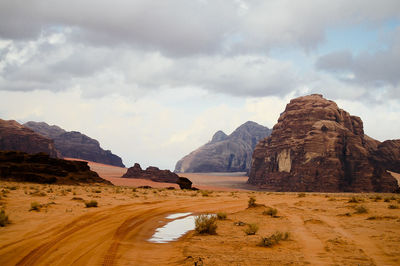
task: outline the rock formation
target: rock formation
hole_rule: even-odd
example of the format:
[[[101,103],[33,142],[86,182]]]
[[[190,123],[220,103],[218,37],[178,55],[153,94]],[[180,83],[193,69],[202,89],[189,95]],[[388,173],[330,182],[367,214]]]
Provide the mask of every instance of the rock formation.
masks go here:
[[[160,170],[159,168],[151,166],[146,169],[147,170],[142,170],[141,166],[137,163],[135,163],[133,167],[130,167],[127,171],[122,177],[123,178],[132,178],[147,179],[156,182],[177,183],[179,176],[176,174],[168,170]]]
[[[378,145],[376,150],[373,153],[373,160],[377,163],[383,166],[384,170],[385,169],[393,172],[400,173],[400,140],[386,140]]]
[[[273,129],[271,136],[259,142],[255,148],[248,182],[270,190],[283,191],[310,191],[337,192],[342,191],[365,192],[392,192],[398,187],[397,182],[386,170],[396,168],[399,164],[398,141],[380,143],[364,134],[362,121],[359,117],[353,116],[341,109],[332,101],[326,100],[322,95],[313,95],[300,97],[290,101],[285,110],[281,115]],[[389,162],[387,166],[377,161],[378,156],[385,157],[384,161]],[[397,146],[397,153],[392,152],[392,148]],[[389,164],[395,166],[390,169]]]
[[[187,173],[190,172],[247,172],[250,167],[252,153],[258,141],[270,135],[271,130],[254,122],[248,121],[236,129],[233,133],[228,136],[223,132],[219,131],[214,134],[211,141],[194,151],[184,157],[176,163],[175,172]]]
[[[177,182],[178,186],[179,184],[180,189],[188,189],[188,190],[192,189],[192,183],[188,178],[184,177],[179,177],[178,181]]]
[[[117,166],[121,167],[125,167],[120,157],[111,153],[111,151],[102,149],[98,141],[87,136],[79,132],[73,131],[69,132],[55,125],[51,126],[43,122],[35,122],[31,121],[24,124],[27,127],[44,136],[54,140],[55,148],[60,152],[63,157],[68,157],[81,159],[95,162]]]
[[[84,183],[99,183],[113,185],[108,181],[100,178],[96,172],[91,171],[86,162],[78,161],[70,161],[59,159],[51,158],[45,153],[32,154],[16,151],[0,151],[0,179],[9,181],[30,182],[52,184],[67,184],[74,185]]]
[[[38,134],[32,130],[23,126],[17,122],[13,120],[4,120],[0,119],[0,150],[18,151],[22,151],[31,154],[39,153],[40,152],[44,152],[55,158],[61,158],[60,153],[56,149],[53,141],[50,139]]]

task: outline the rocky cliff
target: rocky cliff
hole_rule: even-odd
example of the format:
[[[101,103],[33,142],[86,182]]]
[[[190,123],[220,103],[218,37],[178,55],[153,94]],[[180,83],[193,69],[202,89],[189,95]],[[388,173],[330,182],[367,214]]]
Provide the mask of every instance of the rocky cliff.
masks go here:
[[[247,172],[250,168],[252,153],[258,141],[270,135],[271,130],[254,122],[248,121],[236,129],[232,134],[228,135],[221,131],[216,132],[209,143],[206,144],[187,155],[177,162],[174,172]]]
[[[271,136],[260,141],[255,148],[248,182],[270,190],[283,191],[312,191],[335,192],[343,191],[366,192],[372,191],[381,192],[391,192],[396,190],[398,186],[396,180],[385,170],[389,168],[377,161],[377,156],[390,154],[394,156],[386,161],[399,165],[398,156],[385,149],[392,149],[392,143],[380,143],[364,134],[362,121],[359,117],[353,116],[338,107],[335,102],[324,99],[321,95],[313,95],[300,97],[290,101],[285,110],[278,119],[278,123],[274,126]]]
[[[127,171],[122,177],[123,178],[132,178],[147,179],[156,182],[177,183],[179,176],[176,174],[168,170],[160,170],[159,168],[152,166],[151,166],[145,169],[147,170],[142,170],[141,166],[137,163],[135,163],[133,167],[130,167]]]
[[[60,153],[56,149],[53,140],[45,137],[37,133],[30,129],[23,126],[17,122],[13,120],[4,120],[0,119],[0,150],[21,151],[31,154],[42,152],[46,153],[55,158],[61,158]]]
[[[87,136],[79,132],[73,131],[69,132],[57,126],[51,126],[43,122],[35,122],[31,121],[24,124],[25,127],[27,127],[44,136],[54,140],[55,148],[60,152],[63,157],[68,157],[77,158],[90,161],[122,167],[124,167],[122,159],[108,150],[102,150],[98,141]]]
[[[90,170],[90,169],[86,162],[61,160],[63,159],[50,158],[46,153],[30,154],[17,151],[0,151],[0,179],[3,180],[25,182],[30,182],[52,184],[66,184],[99,183],[112,185],[110,182],[99,177],[97,173]]]

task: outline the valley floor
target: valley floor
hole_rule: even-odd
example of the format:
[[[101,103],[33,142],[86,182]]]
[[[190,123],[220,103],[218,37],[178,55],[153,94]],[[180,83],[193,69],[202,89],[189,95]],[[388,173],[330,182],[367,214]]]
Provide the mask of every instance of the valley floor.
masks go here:
[[[276,193],[237,191],[185,191],[160,188],[146,189],[136,189],[131,187],[43,185],[24,183],[0,182],[0,204],[12,223],[0,228],[0,265],[192,265],[196,262],[205,265],[394,265],[400,265],[400,208],[400,196],[393,194],[332,194],[310,193]],[[197,235],[193,230],[177,241],[161,244],[147,242],[156,229],[165,224],[167,215],[178,212],[209,213],[226,212],[227,220],[217,220],[217,235]],[[289,239],[271,247],[258,247],[261,238],[269,236],[277,231],[290,233]],[[255,235],[248,235],[243,231],[248,227],[235,225],[240,221],[246,224],[257,224],[259,228]],[[97,201],[98,208],[86,208],[84,203],[89,200]],[[277,212],[276,217],[262,214],[270,207],[275,208]],[[258,206],[248,209],[248,199],[254,197]],[[33,202],[37,202],[37,210],[30,210]]]

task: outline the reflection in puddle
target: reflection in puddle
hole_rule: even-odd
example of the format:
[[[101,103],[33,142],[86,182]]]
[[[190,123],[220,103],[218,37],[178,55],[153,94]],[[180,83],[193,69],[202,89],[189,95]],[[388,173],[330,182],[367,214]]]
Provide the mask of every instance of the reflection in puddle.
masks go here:
[[[176,219],[168,223],[164,226],[160,228],[156,229],[156,231],[152,237],[147,241],[155,243],[165,243],[177,240],[180,237],[185,234],[189,231],[195,229],[195,216],[189,216],[191,213],[177,213],[168,216],[165,218],[172,219]],[[176,218],[184,217],[184,215],[188,217],[177,219]]]

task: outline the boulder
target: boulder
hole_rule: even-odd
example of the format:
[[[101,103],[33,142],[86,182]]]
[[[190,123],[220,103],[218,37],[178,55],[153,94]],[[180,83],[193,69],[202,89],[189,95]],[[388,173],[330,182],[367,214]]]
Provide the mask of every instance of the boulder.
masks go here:
[[[112,185],[109,181],[100,178],[96,172],[90,170],[87,162],[77,161],[69,161],[61,159],[51,158],[47,153],[30,154],[17,151],[0,151],[0,179],[9,181],[28,182],[51,184],[65,184],[74,185],[92,183],[98,183]]]
[[[223,132],[219,131],[214,134],[211,141],[187,155],[177,162],[175,168],[175,172],[180,173],[203,172],[246,172],[249,170],[251,163],[251,157],[256,144],[260,140],[270,135],[271,130],[254,122],[248,121],[236,129],[233,133],[228,136]]]
[[[356,192],[394,192],[398,186],[396,180],[387,172],[387,168],[375,160],[377,149],[382,144],[364,134],[363,123],[359,117],[353,116],[338,107],[335,102],[324,99],[322,95],[315,94],[291,100],[273,128],[271,136],[260,141],[254,150],[248,183],[256,185],[269,190],[282,191]],[[382,155],[384,149],[380,148]]]
[[[188,178],[184,177],[179,177],[178,181],[177,182],[178,186],[179,184],[180,189],[192,189],[192,183]]]

